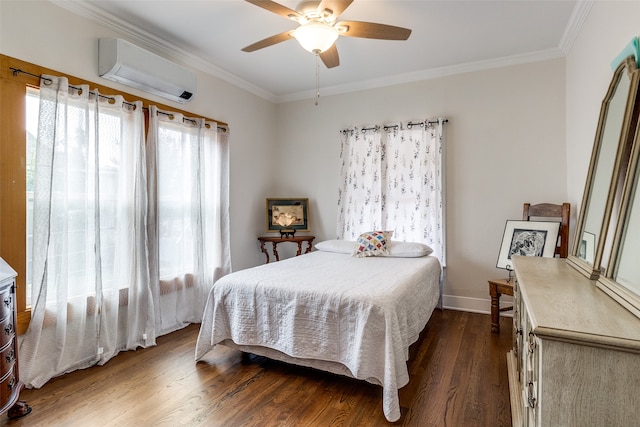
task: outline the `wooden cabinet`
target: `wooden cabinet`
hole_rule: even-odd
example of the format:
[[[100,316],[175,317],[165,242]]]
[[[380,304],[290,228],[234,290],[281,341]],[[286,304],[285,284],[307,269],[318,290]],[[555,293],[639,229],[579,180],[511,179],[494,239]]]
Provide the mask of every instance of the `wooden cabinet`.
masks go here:
[[[516,282],[514,297],[514,347],[507,355],[513,426],[629,426],[638,424],[640,407],[640,320],[598,288],[594,280],[590,280],[566,264],[566,259],[530,257],[514,257]]]
[[[31,408],[23,401],[19,401],[19,396],[25,385],[19,380],[18,357],[18,348],[16,328],[17,321],[15,298],[15,282],[16,272],[0,257],[0,413],[8,412],[8,416],[13,419],[18,418],[31,412]]]

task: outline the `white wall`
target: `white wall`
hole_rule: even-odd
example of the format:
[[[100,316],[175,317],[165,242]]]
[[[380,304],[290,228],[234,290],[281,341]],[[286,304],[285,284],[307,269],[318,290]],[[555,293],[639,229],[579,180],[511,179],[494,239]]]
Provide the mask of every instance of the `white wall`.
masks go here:
[[[611,62],[634,37],[640,35],[640,1],[597,1],[593,6],[566,58],[567,92],[567,189],[570,202],[580,205],[582,198],[601,105],[608,88],[613,73],[610,66]]]
[[[334,238],[336,230],[339,140],[338,131],[348,126],[439,117],[448,117],[446,151],[448,276],[445,283],[445,304],[475,310],[489,311],[487,279],[506,277],[506,271],[495,267],[506,219],[521,219],[523,202],[562,202],[566,200],[565,109],[564,59],[546,61],[469,73],[354,93],[322,97],[318,106],[314,106],[313,100],[290,102],[278,106],[277,151],[279,165],[276,180],[277,196],[310,197],[312,233],[320,240]]]
[[[276,110],[274,104],[202,72],[198,72],[198,93],[189,104],[179,104],[124,86],[102,79],[97,75],[98,41],[100,37],[126,37],[46,1],[12,1],[0,0],[0,53],[133,94],[226,122],[230,125],[231,241],[233,269],[241,269],[264,262],[259,252],[256,236],[264,232],[264,195],[272,191],[273,151],[274,153]]]

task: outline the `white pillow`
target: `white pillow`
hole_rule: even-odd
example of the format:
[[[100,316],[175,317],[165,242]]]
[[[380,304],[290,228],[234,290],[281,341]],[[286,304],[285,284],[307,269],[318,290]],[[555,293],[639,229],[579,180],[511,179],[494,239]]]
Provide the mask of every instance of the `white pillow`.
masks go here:
[[[421,257],[429,255],[433,252],[432,248],[425,244],[416,242],[408,242],[392,241],[388,248],[388,254],[385,256],[392,257]]]
[[[429,246],[421,243],[411,242],[391,241],[388,250],[387,257],[420,257],[429,255],[434,251]],[[315,249],[322,251],[339,253],[352,254],[356,243],[355,241],[345,240],[327,240],[319,242],[314,245]]]
[[[355,241],[343,240],[327,240],[325,241],[319,242],[314,245],[316,249],[321,251],[351,254],[355,246]]]

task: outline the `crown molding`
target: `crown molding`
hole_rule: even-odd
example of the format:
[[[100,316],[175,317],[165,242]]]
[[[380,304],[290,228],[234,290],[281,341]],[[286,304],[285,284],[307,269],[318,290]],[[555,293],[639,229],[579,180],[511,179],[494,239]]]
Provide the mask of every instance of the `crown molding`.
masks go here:
[[[595,2],[595,0],[578,0],[573,10],[560,42],[560,49],[566,56],[571,49],[581,29]]]
[[[320,88],[321,97],[325,96],[336,95],[352,92],[379,88],[387,86],[397,85],[473,72],[543,61],[561,58],[565,56],[559,47],[546,50],[481,61],[467,63],[390,76],[347,84]],[[316,94],[315,89],[276,97],[276,103],[281,103],[314,98]]]

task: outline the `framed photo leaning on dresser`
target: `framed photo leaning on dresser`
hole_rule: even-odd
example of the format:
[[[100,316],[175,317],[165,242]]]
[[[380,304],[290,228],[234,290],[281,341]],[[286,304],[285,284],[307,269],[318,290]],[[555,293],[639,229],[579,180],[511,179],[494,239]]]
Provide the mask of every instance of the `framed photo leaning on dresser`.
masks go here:
[[[511,260],[512,256],[531,256],[554,257],[558,236],[560,226],[560,222],[550,221],[539,221],[507,220],[497,263],[497,268],[503,268],[509,270],[513,270]]]

